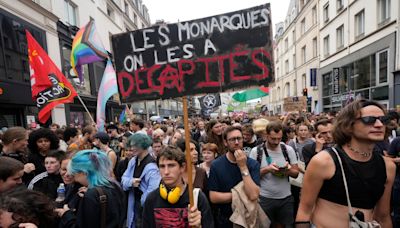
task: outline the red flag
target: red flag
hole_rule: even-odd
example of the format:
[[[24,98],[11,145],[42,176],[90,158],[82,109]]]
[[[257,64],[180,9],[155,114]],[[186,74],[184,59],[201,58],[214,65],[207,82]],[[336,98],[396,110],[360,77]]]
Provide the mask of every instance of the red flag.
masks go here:
[[[28,45],[28,54],[30,66],[30,75],[32,98],[36,103],[39,110],[38,118],[41,123],[45,123],[49,118],[51,114],[51,110],[57,105],[65,103],[71,103],[77,94],[73,87],[47,54],[28,31],[26,29],[26,33]]]

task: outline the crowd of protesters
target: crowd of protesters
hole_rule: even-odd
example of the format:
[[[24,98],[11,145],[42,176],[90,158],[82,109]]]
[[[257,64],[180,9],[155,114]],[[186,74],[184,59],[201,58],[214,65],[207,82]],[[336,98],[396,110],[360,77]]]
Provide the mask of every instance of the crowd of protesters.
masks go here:
[[[368,223],[388,227],[400,228],[400,140],[399,113],[386,110],[378,103],[368,100],[356,100],[337,112],[315,114],[296,112],[273,116],[209,118],[192,117],[189,122],[190,137],[189,143],[191,162],[186,161],[184,152],[186,147],[185,130],[181,120],[146,121],[133,117],[125,123],[108,123],[105,132],[99,132],[91,125],[83,127],[62,127],[54,123],[47,128],[27,129],[20,127],[3,128],[0,133],[1,146],[0,165],[0,228],[17,227],[33,228],[38,227],[108,227],[113,228],[160,227],[349,227],[351,222],[362,227]],[[194,205],[190,206],[188,187],[189,178],[193,183]],[[187,172],[188,165],[192,170],[190,179]]]

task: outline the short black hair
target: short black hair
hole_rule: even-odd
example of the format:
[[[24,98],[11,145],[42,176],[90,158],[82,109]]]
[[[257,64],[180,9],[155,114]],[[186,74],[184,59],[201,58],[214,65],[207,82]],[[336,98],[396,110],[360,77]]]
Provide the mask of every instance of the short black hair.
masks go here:
[[[68,127],[64,130],[63,137],[65,142],[67,142],[72,138],[78,135],[78,130],[75,128]]]
[[[137,119],[132,120],[132,122],[130,123],[132,123],[139,126],[139,127],[141,130],[144,126],[144,121],[141,119],[135,118]]]
[[[61,161],[65,159],[66,155],[66,153],[64,151],[60,150],[51,150],[46,156],[46,157],[50,157],[57,158],[55,159],[61,163]]]

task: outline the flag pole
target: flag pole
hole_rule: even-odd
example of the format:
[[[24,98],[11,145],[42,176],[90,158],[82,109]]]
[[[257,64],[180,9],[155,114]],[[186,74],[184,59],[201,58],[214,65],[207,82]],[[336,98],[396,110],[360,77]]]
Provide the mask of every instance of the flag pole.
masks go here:
[[[78,92],[77,91],[77,96],[79,100],[88,114],[92,122],[92,123],[96,123],[93,118],[87,107],[81,98]]]
[[[186,153],[185,151],[186,159],[186,163],[188,184],[188,188],[190,205],[191,207],[194,206],[193,194],[193,190],[192,169],[193,166],[190,152],[190,132],[188,120],[188,112],[187,97],[183,95],[183,109],[184,119],[185,139],[185,147]]]
[[[87,107],[81,98],[77,89],[77,87],[73,79],[71,80],[69,80],[74,88],[77,92],[76,93],[78,98],[80,102],[83,106],[85,110],[88,114],[92,122],[93,123],[91,124],[96,123],[93,118]]]

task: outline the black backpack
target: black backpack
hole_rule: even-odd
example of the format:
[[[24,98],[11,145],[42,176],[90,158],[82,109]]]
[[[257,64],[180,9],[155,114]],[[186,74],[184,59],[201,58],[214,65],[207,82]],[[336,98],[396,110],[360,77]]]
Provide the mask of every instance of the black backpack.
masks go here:
[[[265,149],[265,142],[257,146],[257,160],[261,166],[262,157],[262,153],[263,155],[263,152],[268,159],[269,155],[267,151],[267,149]],[[281,143],[280,142],[281,150],[286,161],[290,164],[290,159],[288,155],[287,149],[285,144]]]

